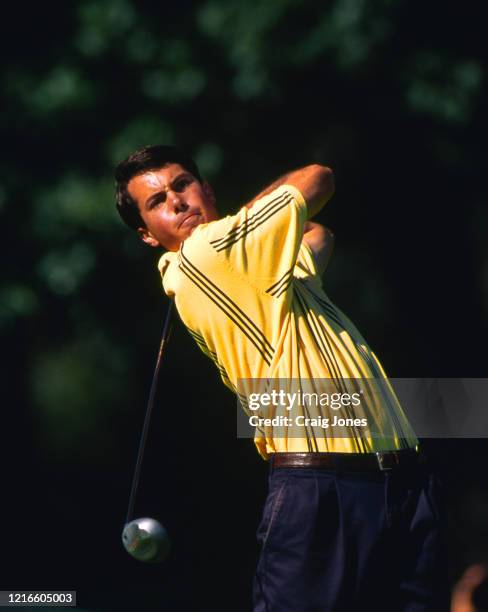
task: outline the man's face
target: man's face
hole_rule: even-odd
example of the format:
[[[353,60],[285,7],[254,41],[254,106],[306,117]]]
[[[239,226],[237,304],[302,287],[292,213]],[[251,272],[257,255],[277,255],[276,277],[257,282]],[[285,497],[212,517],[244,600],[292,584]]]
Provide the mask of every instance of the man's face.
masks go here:
[[[189,237],[197,225],[219,219],[215,203],[215,197],[211,188],[207,183],[200,184],[196,178],[179,164],[170,163],[164,167],[156,170],[148,171],[131,179],[128,184],[128,190],[133,199],[137,202],[140,214],[146,226],[138,229],[138,233],[145,242],[153,247],[162,246],[171,251],[177,251],[184,240]]]

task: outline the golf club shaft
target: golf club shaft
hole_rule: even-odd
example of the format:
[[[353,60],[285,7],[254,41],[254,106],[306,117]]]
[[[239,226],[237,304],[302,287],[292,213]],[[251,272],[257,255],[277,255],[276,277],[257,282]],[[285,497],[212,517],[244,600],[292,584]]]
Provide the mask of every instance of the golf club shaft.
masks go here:
[[[170,325],[172,316],[173,300],[170,300],[163,329],[162,337],[158,355],[151,385],[141,437],[132,483],[126,521],[126,525],[132,519],[139,480],[143,456],[147,438],[152,411],[157,388],[158,378],[160,366],[164,348],[169,336],[170,330]]]

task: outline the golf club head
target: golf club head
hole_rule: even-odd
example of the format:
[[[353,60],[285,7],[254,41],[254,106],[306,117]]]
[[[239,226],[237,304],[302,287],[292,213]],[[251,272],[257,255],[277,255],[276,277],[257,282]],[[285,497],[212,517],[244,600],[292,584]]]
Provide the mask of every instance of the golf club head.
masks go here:
[[[124,526],[122,537],[123,544],[128,553],[137,560],[150,563],[156,563],[163,562],[167,557],[171,546],[168,534],[166,530],[159,522],[154,519],[146,517],[132,520]]]

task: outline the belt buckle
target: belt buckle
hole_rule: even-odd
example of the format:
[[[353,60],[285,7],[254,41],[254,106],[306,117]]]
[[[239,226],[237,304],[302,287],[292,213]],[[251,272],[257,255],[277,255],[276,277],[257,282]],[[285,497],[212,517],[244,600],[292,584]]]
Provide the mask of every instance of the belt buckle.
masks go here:
[[[387,467],[385,464],[386,464],[385,458],[387,453],[377,452],[375,453],[379,469],[382,471],[388,471],[392,470],[392,466]]]

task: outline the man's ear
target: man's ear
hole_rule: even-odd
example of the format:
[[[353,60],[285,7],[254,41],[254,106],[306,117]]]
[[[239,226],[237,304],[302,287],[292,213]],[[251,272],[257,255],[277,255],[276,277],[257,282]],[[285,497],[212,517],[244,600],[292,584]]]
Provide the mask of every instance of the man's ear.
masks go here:
[[[152,235],[150,231],[146,228],[138,227],[137,232],[142,241],[152,247],[157,247],[161,246],[157,239]]]
[[[202,187],[205,194],[210,200],[213,205],[217,204],[216,203],[216,199],[214,191],[210,184],[206,181],[202,182]]]

